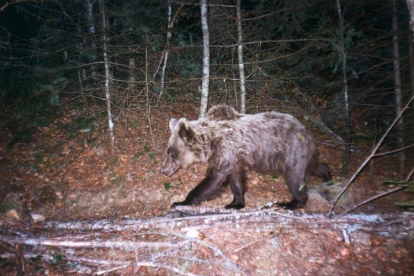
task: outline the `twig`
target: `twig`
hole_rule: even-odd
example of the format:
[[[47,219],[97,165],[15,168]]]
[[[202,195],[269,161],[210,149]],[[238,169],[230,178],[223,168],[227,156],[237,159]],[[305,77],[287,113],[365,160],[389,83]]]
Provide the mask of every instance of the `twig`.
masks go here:
[[[173,235],[188,240],[192,242],[198,243],[213,250],[215,254],[215,256],[221,256],[224,260],[226,264],[227,268],[235,270],[242,274],[247,276],[246,272],[245,272],[230,260],[219,248],[207,242],[198,239],[192,238],[190,238],[184,235],[173,233],[169,234],[166,235]],[[158,233],[161,235],[165,235],[166,234]]]
[[[263,238],[253,241],[238,248],[232,251],[235,253],[239,252],[239,251],[244,249],[252,245],[263,241],[276,236],[280,234],[276,234],[268,236],[267,236]]]
[[[389,151],[381,153],[376,154],[372,157],[377,157],[386,155],[402,151],[408,148],[414,147],[414,144],[401,148],[391,151]]]
[[[353,207],[348,209],[341,214],[341,216],[345,215],[363,205],[367,203],[375,200],[384,196],[401,190],[407,187],[405,186],[400,186],[385,192],[372,197],[366,200],[365,200]],[[406,179],[408,182],[414,172],[414,167],[411,172],[408,175]]]
[[[0,9],[0,12],[4,11],[7,7],[11,5],[20,3],[25,2],[38,2],[35,0],[16,0],[12,1],[9,1],[3,5]]]
[[[414,166],[413,168],[407,176],[406,181],[409,181],[413,175],[414,173]]]
[[[102,270],[95,273],[97,275],[101,275],[111,272],[118,270],[120,270],[128,267],[132,264],[128,264],[126,265],[125,265],[113,268],[106,270]]]
[[[194,276],[198,276],[197,275],[192,273],[183,271],[176,268],[172,266],[161,264],[163,265],[152,263],[154,262],[137,262],[136,265],[138,266],[142,266],[151,267],[160,268],[172,271],[180,275]]]
[[[347,184],[335,198],[329,212],[328,217],[332,217],[331,216],[336,205],[339,199],[343,194],[349,187],[353,182],[362,170],[366,165],[373,157],[381,145],[383,141],[394,126],[408,107],[409,107],[411,103],[414,99],[414,96],[410,98],[410,99],[405,106],[397,116],[379,141],[374,148],[371,153],[352,176],[348,182]]]
[[[342,213],[341,212],[341,216],[343,216],[365,204],[370,202],[387,195],[398,191],[403,189],[406,187],[399,187],[392,189],[385,192],[372,197],[367,199],[356,205],[351,208],[348,209]]]

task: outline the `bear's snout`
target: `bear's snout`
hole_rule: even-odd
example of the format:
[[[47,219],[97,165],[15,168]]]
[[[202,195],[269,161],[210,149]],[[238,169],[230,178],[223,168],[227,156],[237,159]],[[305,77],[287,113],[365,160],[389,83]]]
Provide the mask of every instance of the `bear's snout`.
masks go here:
[[[160,169],[160,173],[170,177],[171,176],[177,171],[178,171],[178,168],[176,169],[171,166],[163,165]]]
[[[166,168],[163,166],[162,166],[159,171],[160,171],[160,173],[168,176],[168,174]]]
[[[160,171],[160,173],[168,176],[167,170],[166,170],[165,166],[162,166],[159,171]]]

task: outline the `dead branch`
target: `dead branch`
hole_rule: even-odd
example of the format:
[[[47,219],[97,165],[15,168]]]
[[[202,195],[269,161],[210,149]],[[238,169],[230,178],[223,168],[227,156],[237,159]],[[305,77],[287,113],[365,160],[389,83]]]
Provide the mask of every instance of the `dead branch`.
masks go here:
[[[184,235],[178,234],[172,234],[178,237],[180,237],[184,239],[187,239],[196,243],[198,243],[204,246],[209,248],[214,251],[215,255],[215,256],[219,256],[223,258],[225,261],[225,265],[226,267],[239,272],[240,273],[247,276],[247,274],[235,264],[218,248],[205,241],[199,240],[194,238],[190,238]]]
[[[367,199],[356,205],[351,208],[348,209],[342,213],[341,212],[341,216],[345,215],[352,211],[353,211],[362,206],[377,199],[390,194],[401,190],[405,188],[406,187],[398,187],[393,189],[392,189],[374,196]]]
[[[57,241],[52,239],[42,238],[28,238],[18,237],[7,235],[0,235],[0,239],[1,239],[10,243],[28,245],[34,245],[38,246],[41,245],[61,247],[66,247],[99,248],[114,248],[129,249],[139,247],[152,247],[156,248],[167,247],[182,247],[187,243],[185,242],[172,243],[168,242],[149,242],[119,241],[73,241],[69,240],[61,241]],[[70,236],[66,238],[70,239]]]
[[[345,215],[354,210],[355,210],[361,206],[366,204],[377,199],[387,195],[401,190],[407,187],[405,186],[401,186],[379,194],[365,200],[351,208],[348,209],[341,214],[341,216]],[[413,172],[414,172],[414,167],[413,170],[407,175],[406,179],[407,183],[409,181],[411,177]]]
[[[192,212],[183,217],[158,217],[146,219],[131,220],[114,220],[116,221],[105,220],[90,222],[86,221],[68,222],[49,222],[45,224],[45,228],[60,229],[60,231],[89,231],[93,233],[103,233],[107,232],[114,233],[122,231],[135,231],[135,235],[144,235],[149,233],[164,236],[173,235],[177,236],[174,231],[185,232],[193,230],[198,230],[217,228],[227,229],[231,228],[256,230],[269,229],[284,229],[305,228],[312,229],[333,228],[338,229],[352,223],[355,229],[364,228],[369,228],[373,229],[380,226],[382,222],[393,223],[399,223],[400,217],[389,216],[384,218],[377,216],[368,216],[362,217],[358,215],[348,215],[337,218],[328,218],[322,215],[313,215],[290,213],[283,213],[271,209],[246,212],[218,213],[209,212],[205,213],[196,213],[194,208]],[[189,211],[191,207],[182,207],[183,210]],[[72,232],[69,237],[74,237]]]
[[[123,269],[128,267],[132,264],[127,264],[125,265],[124,265],[117,267],[105,270],[103,270],[96,272],[96,275],[100,275],[107,274],[107,273]]]
[[[161,265],[150,262],[137,262],[136,265],[139,266],[145,266],[149,267],[160,268],[172,271],[180,275],[196,276],[197,275],[192,273],[186,272],[185,272],[176,268],[172,266],[166,265]]]
[[[97,266],[101,265],[110,266],[124,266],[133,264],[132,262],[128,261],[105,260],[99,259],[86,258],[81,256],[72,256],[68,254],[65,258],[66,259],[72,261],[77,261],[79,262],[92,264]],[[24,255],[25,258],[35,258],[39,256],[39,254],[38,253],[30,252],[26,252]],[[42,253],[42,258],[48,260],[53,260],[54,258],[55,257],[49,254],[45,253],[43,255]],[[11,254],[1,254],[0,256],[4,258],[9,258],[14,256]]]
[[[381,153],[376,154],[372,157],[377,157],[391,154],[402,151],[409,148],[414,147],[414,144],[411,144],[413,145],[405,146],[405,147],[394,150]]]
[[[0,226],[0,238],[8,244],[7,248],[12,249],[14,243],[18,246],[25,245],[25,256],[34,256],[50,254],[50,247],[59,248],[58,254],[64,255],[66,260],[73,260],[82,264],[83,268],[94,267],[95,273],[103,274],[132,267],[146,267],[164,270],[180,275],[193,275],[194,271],[188,271],[176,265],[176,260],[183,260],[198,265],[208,265],[222,271],[229,275],[237,274],[246,275],[245,271],[227,255],[236,253],[248,247],[252,247],[263,240],[276,236],[285,230],[301,231],[306,230],[316,234],[322,231],[338,231],[350,241],[354,232],[360,231],[395,237],[413,237],[411,227],[414,220],[414,214],[381,216],[377,215],[347,215],[337,218],[328,218],[322,214],[316,215],[309,215],[304,213],[282,212],[272,209],[261,210],[246,212],[232,212],[220,213],[218,209],[214,209],[190,207],[180,207],[180,210],[165,216],[145,219],[81,221],[73,222],[49,222],[43,224],[42,237],[28,233],[22,234],[9,228],[4,232]],[[230,251],[225,251],[210,238],[208,233],[222,232],[226,228],[226,232],[238,235],[245,232],[255,233],[264,232],[271,233],[265,237],[246,244]],[[108,252],[116,252],[115,256]],[[188,256],[182,252],[190,252]],[[110,239],[117,236],[116,240]],[[53,257],[47,259],[52,261]]]
[[[395,125],[401,117],[407,108],[408,109],[412,101],[414,100],[414,96],[410,98],[410,99],[405,106],[397,116],[382,137],[378,142],[374,148],[371,153],[360,166],[350,179],[347,184],[335,198],[333,201],[332,205],[329,212],[328,217],[331,217],[334,209],[339,199],[343,194],[349,187],[353,182],[362,170],[375,155],[384,140],[388,135],[391,130]]]
[[[39,2],[41,1],[33,0],[15,0],[13,1],[14,0],[6,2],[0,9],[0,12],[2,12],[9,6],[15,4],[26,2]]]
[[[409,181],[413,175],[414,173],[414,166],[407,176],[406,181]]]
[[[275,235],[266,236],[266,237],[256,240],[255,240],[240,247],[232,251],[235,253],[236,253],[254,244],[256,244],[273,237],[277,236],[279,234],[275,234]]]

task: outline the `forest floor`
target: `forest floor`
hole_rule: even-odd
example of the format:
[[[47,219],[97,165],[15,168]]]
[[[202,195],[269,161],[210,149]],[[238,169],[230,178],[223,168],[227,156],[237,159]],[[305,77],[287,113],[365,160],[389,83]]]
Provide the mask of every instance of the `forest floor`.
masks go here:
[[[146,111],[130,111],[115,119],[116,158],[110,158],[109,140],[104,116],[92,109],[87,112],[65,109],[50,122],[42,123],[42,118],[36,118],[37,126],[31,131],[28,143],[16,143],[9,147],[15,136],[7,126],[0,129],[0,240],[23,245],[23,252],[26,257],[28,275],[106,274],[113,275],[386,275],[414,275],[414,219],[411,211],[395,206],[395,200],[414,200],[413,195],[403,191],[380,198],[344,217],[326,218],[328,207],[310,202],[306,209],[293,212],[274,208],[273,203],[290,200],[290,194],[281,176],[266,176],[249,172],[246,208],[240,211],[229,211],[221,208],[233,200],[229,189],[220,196],[197,207],[190,207],[171,212],[170,206],[173,202],[182,200],[186,195],[203,177],[205,166],[197,165],[186,171],[180,171],[170,178],[159,173],[169,135],[168,122],[170,117],[196,119],[198,109],[190,104],[179,103],[152,109],[150,128]],[[397,170],[392,156],[375,160],[375,165],[364,170],[352,186],[351,201],[356,203],[391,188],[381,183],[386,179],[397,179]],[[317,141],[324,161],[331,167],[335,181],[341,182],[342,147],[312,126],[307,125]],[[0,275],[17,275],[19,262],[0,246]],[[353,151],[350,172],[354,172],[369,153],[371,146],[357,145],[358,151]],[[91,243],[71,247],[55,241],[87,241]],[[311,178],[308,182],[310,189],[319,186],[321,179]],[[40,221],[30,222],[23,216],[29,212]],[[40,239],[31,244],[21,240],[28,237]],[[114,241],[114,237],[118,243],[110,245],[97,242]],[[51,241],[46,245],[42,239]],[[135,247],[127,242],[135,242]]]

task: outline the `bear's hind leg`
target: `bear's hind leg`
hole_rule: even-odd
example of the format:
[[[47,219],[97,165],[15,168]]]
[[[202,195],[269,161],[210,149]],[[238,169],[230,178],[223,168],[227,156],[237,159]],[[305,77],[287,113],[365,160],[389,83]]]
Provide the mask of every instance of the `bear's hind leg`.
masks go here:
[[[228,183],[229,183],[234,196],[234,197],[233,201],[229,204],[224,207],[227,209],[241,209],[245,207],[245,200],[244,195],[246,191],[245,180],[245,173],[243,170],[236,173],[233,173],[229,175],[228,179]]]
[[[294,168],[290,167],[286,167],[285,178],[286,183],[291,193],[293,198],[290,202],[280,203],[278,205],[286,209],[293,210],[304,207],[308,199],[305,182],[305,170],[300,167],[299,165]]]

